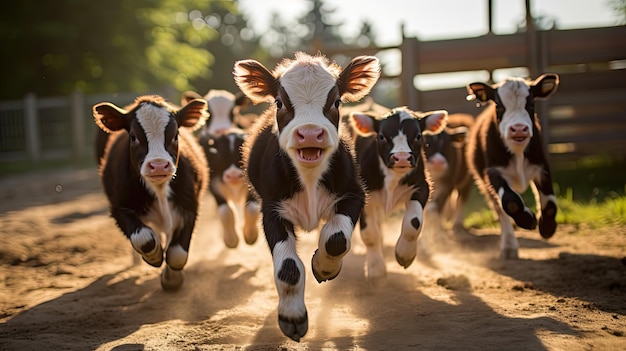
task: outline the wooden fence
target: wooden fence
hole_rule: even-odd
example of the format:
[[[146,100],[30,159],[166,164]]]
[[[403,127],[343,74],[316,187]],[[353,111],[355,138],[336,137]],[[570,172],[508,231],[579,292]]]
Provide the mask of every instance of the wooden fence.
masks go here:
[[[34,163],[49,160],[79,160],[94,155],[94,132],[96,127],[92,116],[91,107],[95,104],[102,101],[108,101],[124,106],[132,102],[137,95],[133,93],[121,94],[108,94],[86,95],[76,92],[69,96],[38,98],[33,94],[29,94],[22,100],[17,100],[0,102],[0,162],[30,161]]]
[[[405,105],[417,110],[446,109],[452,113],[459,112],[477,114],[480,110],[464,99],[467,94],[464,86],[450,89],[418,91],[413,83],[416,76],[423,74],[475,71],[485,71],[490,74],[499,69],[525,67],[533,78],[544,72],[558,73],[561,78],[559,89],[549,100],[540,103],[538,107],[545,117],[542,122],[552,158],[567,159],[590,155],[605,155],[624,158],[626,147],[626,26],[567,30],[529,31],[507,35],[488,34],[480,37],[425,42],[405,37],[399,46],[361,48],[357,49],[317,47],[328,56],[340,55],[374,54],[387,50],[399,50],[402,58],[402,74],[382,78],[398,81],[399,88],[397,105]],[[93,153],[93,133],[95,129],[91,114],[91,105],[101,101],[109,101],[122,105],[130,103],[139,94],[103,95],[84,95],[76,93],[68,97],[38,98],[29,94],[24,100],[0,102],[0,161],[30,160],[35,162],[52,158],[79,159]]]

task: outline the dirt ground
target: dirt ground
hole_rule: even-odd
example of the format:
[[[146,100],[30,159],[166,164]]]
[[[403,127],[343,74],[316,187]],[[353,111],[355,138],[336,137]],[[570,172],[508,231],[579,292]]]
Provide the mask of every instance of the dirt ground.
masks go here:
[[[544,242],[536,232],[520,231],[520,259],[505,262],[498,259],[498,237],[496,229],[475,230],[476,237],[458,245],[450,244],[427,260],[418,261],[405,270],[394,261],[393,246],[399,230],[398,218],[388,219],[385,254],[389,273],[385,285],[373,288],[364,280],[364,247],[357,232],[354,237],[352,250],[345,258],[341,274],[333,281],[317,284],[309,268],[317,239],[314,233],[302,233],[298,250],[307,268],[306,300],[309,316],[309,333],[297,344],[281,334],[277,321],[277,299],[270,254],[263,237],[253,245],[229,249],[224,247],[213,201],[207,196],[193,241],[183,287],[177,292],[162,292],[159,279],[160,270],[143,263],[134,264],[131,247],[107,213],[107,204],[94,168],[0,178],[0,350],[568,350],[626,350],[626,227],[597,230],[561,226],[553,238]]]

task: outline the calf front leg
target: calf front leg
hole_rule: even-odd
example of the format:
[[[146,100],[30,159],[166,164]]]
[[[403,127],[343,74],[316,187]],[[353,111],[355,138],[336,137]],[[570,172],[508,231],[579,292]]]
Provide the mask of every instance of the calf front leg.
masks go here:
[[[336,212],[321,229],[318,244],[318,248],[312,258],[312,269],[316,280],[320,283],[324,281],[333,279],[340,273],[343,258],[351,248],[352,233],[365,204],[365,193],[358,185],[344,193],[339,195],[339,201],[335,204]]]
[[[342,264],[342,259],[350,249],[352,234],[354,228],[354,224],[348,216],[337,214],[321,228],[319,239],[318,247],[312,258],[312,270],[316,280],[320,283],[325,281],[334,279],[340,272]]]
[[[278,323],[282,333],[297,342],[305,335],[308,329],[308,315],[304,300],[305,281],[304,266],[297,254],[294,227],[292,223],[281,218],[281,216],[273,210],[277,205],[264,202],[262,206],[263,220],[262,220],[266,238],[272,254],[274,269],[274,279],[279,297],[278,312]]]
[[[521,196],[512,189],[501,175],[499,171],[491,167],[487,172],[487,176],[500,201],[500,204],[504,212],[512,218],[519,227],[531,230],[537,227],[537,220],[534,213],[527,207],[525,205]]]
[[[541,213],[539,220],[539,231],[542,237],[547,239],[553,236],[556,230],[557,225],[556,220],[557,211],[556,198],[554,194],[550,172],[547,168],[539,181],[531,183],[533,187],[533,191],[535,195],[537,206]]]
[[[215,198],[218,209],[218,216],[222,225],[223,239],[225,246],[229,248],[234,248],[238,246],[239,239],[237,234],[236,227],[236,216],[230,204],[222,196],[217,193],[212,191]]]
[[[191,239],[197,217],[195,212],[187,211],[183,216],[183,222],[182,227],[175,229],[171,241],[168,246],[166,252],[166,266],[163,271],[161,277],[161,285],[164,290],[176,290],[180,288],[184,281],[183,269],[187,262]]]
[[[360,222],[360,233],[362,240],[366,247],[366,276],[369,281],[374,284],[386,277],[387,273],[386,266],[383,254],[383,243],[382,234],[380,228],[380,224],[381,216],[380,212],[370,206],[366,206],[359,220]]]
[[[144,261],[154,267],[161,267],[163,260],[163,251],[160,236],[142,222],[135,213],[134,211],[122,208],[111,208],[111,215],[115,220],[118,226],[124,234],[130,241],[133,249],[139,253]]]
[[[407,268],[412,264],[417,254],[417,240],[422,229],[424,204],[417,200],[410,200],[407,205],[405,213],[402,222],[401,233],[396,243],[395,252],[396,260],[402,267]]]
[[[251,200],[249,199],[246,203],[244,209],[244,220],[243,235],[246,243],[250,245],[254,244],[258,237],[258,231],[257,222],[260,211],[259,203],[255,200]]]

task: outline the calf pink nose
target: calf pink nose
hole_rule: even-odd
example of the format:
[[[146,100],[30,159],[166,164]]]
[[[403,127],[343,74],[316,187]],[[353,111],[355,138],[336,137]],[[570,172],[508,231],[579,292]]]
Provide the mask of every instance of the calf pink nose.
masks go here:
[[[150,162],[148,163],[149,167],[149,171],[153,173],[169,172],[169,162]]]
[[[431,165],[433,168],[438,169],[444,168],[446,165],[446,160],[440,157],[434,157],[428,160],[428,161]]]
[[[300,128],[295,131],[296,136],[296,140],[300,143],[304,143],[311,142],[316,143],[323,142],[325,138],[325,134],[323,128]]]
[[[397,153],[392,155],[393,158],[396,162],[405,161],[405,162],[409,160],[410,156],[410,154],[406,153]]]
[[[527,125],[523,124],[515,124],[510,127],[510,129],[511,133],[516,136],[525,136],[529,135],[529,128]]]
[[[243,172],[240,170],[236,170],[231,171],[226,171],[223,176],[225,182],[231,182],[238,181],[242,179],[243,179]]]

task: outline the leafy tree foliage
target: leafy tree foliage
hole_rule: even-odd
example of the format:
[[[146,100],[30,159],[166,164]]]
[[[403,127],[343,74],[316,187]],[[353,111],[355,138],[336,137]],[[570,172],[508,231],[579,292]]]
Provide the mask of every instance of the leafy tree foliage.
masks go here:
[[[0,34],[3,44],[3,63],[0,67],[0,72],[5,84],[0,85],[0,98],[19,98],[30,91],[42,96],[65,94],[77,89],[87,93],[101,92],[150,91],[168,89],[183,90],[191,88],[190,80],[210,77],[215,58],[207,48],[208,43],[219,38],[217,30],[207,24],[205,16],[217,9],[237,12],[233,1],[188,0],[112,0],[97,2],[77,0],[60,0],[50,1],[22,0],[7,2],[0,13]]]

